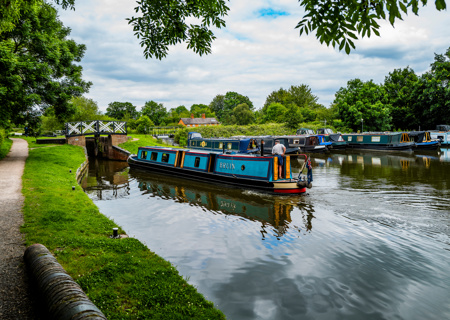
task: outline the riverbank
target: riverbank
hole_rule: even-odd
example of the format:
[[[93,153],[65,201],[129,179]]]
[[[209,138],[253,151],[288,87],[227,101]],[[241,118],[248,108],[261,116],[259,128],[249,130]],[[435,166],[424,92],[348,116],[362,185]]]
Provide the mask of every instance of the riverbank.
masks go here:
[[[149,250],[145,245],[133,238],[111,239],[112,228],[118,226],[102,214],[76,182],[75,171],[85,160],[83,148],[69,145],[60,145],[47,148],[43,145],[32,144],[23,177],[23,193],[25,197],[25,204],[23,210],[25,222],[21,230],[25,235],[27,247],[35,242],[45,245],[54,255],[58,261],[83,289],[89,297],[109,319],[148,319],[152,318],[165,319],[223,319],[224,315],[182,278],[174,266]],[[124,233],[119,226],[119,233]]]

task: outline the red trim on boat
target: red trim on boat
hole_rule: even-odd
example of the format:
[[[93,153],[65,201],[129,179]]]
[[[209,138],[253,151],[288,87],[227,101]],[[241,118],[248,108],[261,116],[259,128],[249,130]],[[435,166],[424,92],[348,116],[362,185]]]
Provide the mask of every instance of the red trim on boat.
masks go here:
[[[275,189],[274,192],[277,193],[302,193],[306,192],[306,188],[296,188],[294,189]]]

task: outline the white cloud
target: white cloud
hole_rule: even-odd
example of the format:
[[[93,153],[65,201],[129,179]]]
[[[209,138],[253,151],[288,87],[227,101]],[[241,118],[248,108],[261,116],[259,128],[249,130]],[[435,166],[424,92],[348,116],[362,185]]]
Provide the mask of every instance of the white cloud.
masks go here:
[[[211,55],[200,57],[186,49],[185,43],[172,47],[167,58],[161,61],[154,59],[145,59],[138,40],[134,37],[132,29],[125,19],[136,14],[134,10],[136,3],[131,1],[98,1],[76,0],[76,12],[59,10],[62,22],[72,29],[71,37],[88,47],[82,63],[85,79],[95,83],[86,96],[98,102],[101,109],[105,111],[108,103],[115,101],[129,101],[141,108],[148,99],[160,102],[168,109],[182,105],[189,107],[195,103],[207,104],[218,94],[235,91],[248,96],[256,108],[260,108],[271,91],[306,83],[319,98],[319,102],[328,107],[333,100],[335,92],[341,87],[345,87],[348,80],[359,78],[365,81],[373,79],[377,83],[383,82],[388,73],[397,68],[412,67],[418,74],[427,71],[434,58],[434,53],[443,54],[450,45],[450,36],[446,30],[450,17],[449,11],[437,12],[433,4],[421,9],[418,17],[411,15],[396,23],[394,28],[387,23],[382,24],[381,37],[366,38],[356,42],[357,50],[348,56],[344,53],[320,44],[313,35],[299,37],[295,26],[302,16],[302,10],[296,0],[268,1],[232,1],[227,3],[231,10],[226,18],[227,28],[214,31],[217,38],[213,45]],[[261,12],[275,13],[261,17]]]

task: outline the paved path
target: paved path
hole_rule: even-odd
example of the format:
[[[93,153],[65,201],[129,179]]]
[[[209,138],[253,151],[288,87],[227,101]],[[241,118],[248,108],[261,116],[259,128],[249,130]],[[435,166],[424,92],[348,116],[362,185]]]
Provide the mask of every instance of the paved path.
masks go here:
[[[13,144],[10,152],[4,159],[0,161],[0,272],[0,319],[5,320],[34,319],[38,318],[34,315],[33,307],[34,301],[32,301],[23,259],[23,255],[25,248],[23,237],[19,229],[23,222],[22,208],[24,199],[21,192],[22,186],[22,176],[24,169],[26,159],[28,156],[28,143],[22,139],[13,138]]]

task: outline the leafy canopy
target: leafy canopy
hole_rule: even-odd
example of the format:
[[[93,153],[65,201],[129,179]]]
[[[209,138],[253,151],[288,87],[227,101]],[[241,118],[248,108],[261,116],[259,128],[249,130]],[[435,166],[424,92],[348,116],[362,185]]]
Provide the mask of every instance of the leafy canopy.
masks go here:
[[[30,6],[25,10],[21,11],[13,29],[0,33],[0,120],[5,121],[9,119],[18,124],[33,122],[31,118],[39,115],[49,107],[53,107],[55,115],[61,119],[66,118],[74,112],[68,102],[73,96],[79,96],[87,91],[92,83],[82,80],[82,67],[74,63],[80,62],[85,52],[86,46],[76,44],[73,40],[67,39],[70,33],[70,29],[63,26],[62,22],[58,19],[56,10],[50,5],[45,3],[40,5]]]

